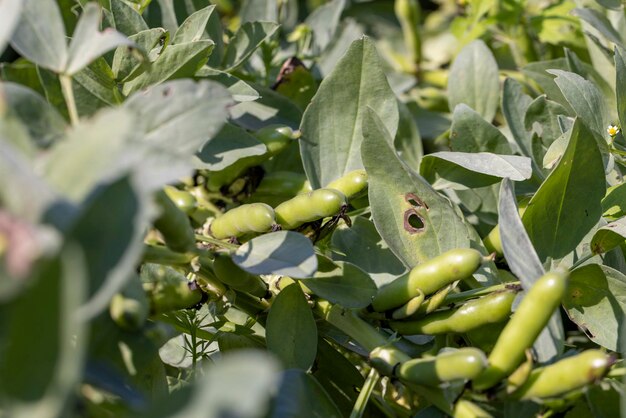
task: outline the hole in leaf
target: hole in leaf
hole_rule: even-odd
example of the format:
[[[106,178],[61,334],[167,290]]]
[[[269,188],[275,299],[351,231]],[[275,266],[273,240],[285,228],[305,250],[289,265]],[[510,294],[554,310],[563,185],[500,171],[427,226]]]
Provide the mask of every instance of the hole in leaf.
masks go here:
[[[417,207],[423,207],[427,209],[428,210],[429,209],[427,204],[415,194],[413,193],[407,193],[405,196],[405,200],[411,205]]]
[[[424,219],[417,213],[415,209],[410,209],[404,212],[404,229],[411,234],[422,232],[425,228]]]

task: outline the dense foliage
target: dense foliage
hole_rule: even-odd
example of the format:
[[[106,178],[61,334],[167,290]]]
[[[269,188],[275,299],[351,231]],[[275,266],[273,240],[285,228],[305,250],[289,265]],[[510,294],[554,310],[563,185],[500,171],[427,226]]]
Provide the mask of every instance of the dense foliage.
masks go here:
[[[394,0],[0,0],[0,417],[420,417],[617,417],[625,394],[626,226],[626,142],[619,127],[626,123],[626,11],[618,0]]]

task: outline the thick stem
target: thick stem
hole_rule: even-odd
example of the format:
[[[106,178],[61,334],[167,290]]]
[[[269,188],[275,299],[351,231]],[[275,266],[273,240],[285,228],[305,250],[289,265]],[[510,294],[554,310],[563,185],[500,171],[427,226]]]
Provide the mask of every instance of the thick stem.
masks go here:
[[[379,380],[380,376],[376,369],[372,368],[369,373],[366,379],[357,399],[350,415],[350,418],[360,418],[363,416],[365,409],[367,405],[372,392],[375,386]]]
[[[59,77],[63,95],[67,106],[70,119],[72,125],[77,125],[79,121],[79,117],[74,96],[72,84],[72,80],[71,76],[62,74]]]

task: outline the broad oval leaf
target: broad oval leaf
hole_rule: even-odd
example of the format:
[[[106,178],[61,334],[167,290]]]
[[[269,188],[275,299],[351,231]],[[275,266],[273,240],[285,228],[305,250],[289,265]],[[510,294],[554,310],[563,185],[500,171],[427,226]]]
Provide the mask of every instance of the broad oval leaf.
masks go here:
[[[563,301],[564,306],[569,316],[587,335],[593,341],[609,350],[623,352],[624,347],[620,342],[621,334],[625,320],[626,304],[626,275],[610,267],[596,264],[589,264],[574,270],[571,274],[567,293]]]
[[[322,82],[316,94],[304,114],[301,125],[303,138],[300,143],[301,154],[306,173],[313,188],[319,188],[353,170],[363,168],[360,150],[365,132],[362,128],[364,116],[369,105],[384,121],[385,128],[393,139],[397,129],[399,117],[395,95],[389,86],[373,41],[365,37],[354,42],[332,72]]]
[[[317,261],[311,241],[299,233],[288,231],[280,231],[272,233],[268,233],[252,239],[239,247],[232,257],[234,262],[243,269],[254,274],[276,274],[288,276],[295,278],[305,278],[313,276],[317,269]]]
[[[212,16],[214,17],[215,5],[210,5],[191,14],[178,28],[172,40],[172,44],[178,44],[191,42],[210,38],[207,34],[207,28]]]
[[[345,6],[346,0],[333,0],[315,9],[311,14],[307,16],[305,23],[311,30],[313,34],[313,40],[307,53],[313,55],[318,55],[327,48],[332,41],[337,31],[341,16]]]
[[[590,248],[594,254],[601,254],[607,252],[616,247],[622,244],[626,241],[626,218],[622,218],[603,226],[596,231],[591,241]]]
[[[602,200],[603,216],[609,220],[616,220],[626,215],[626,183],[622,183],[622,184],[611,187],[607,190],[607,194]]]
[[[626,128],[626,63],[625,58],[626,52],[623,48],[615,47],[614,56],[616,75],[616,88],[615,90],[617,102],[617,112],[621,126]]]
[[[14,30],[19,21],[22,8],[23,0],[3,0],[0,4],[0,55],[4,50],[8,41],[9,41]]]
[[[324,263],[318,263],[318,270],[314,277],[305,281],[304,284],[318,296],[331,302],[339,304],[346,308],[364,308],[370,304],[372,299],[377,294],[377,286],[368,274],[353,264],[340,261],[332,262],[326,259]]]
[[[75,30],[70,44],[68,62],[64,72],[69,75],[73,75],[107,52],[123,45],[130,47],[137,48],[137,45],[122,34],[112,29],[106,29],[100,33],[101,8],[93,3],[90,3],[86,5]],[[138,49],[140,53],[143,51]]]
[[[296,368],[306,371],[311,367],[316,357],[317,345],[317,329],[314,317],[303,292],[297,283],[293,283],[280,291],[273,303],[268,314],[266,328],[266,342],[268,350],[279,358],[286,369]]]
[[[484,119],[474,110],[464,104],[459,104],[454,109],[452,124],[450,128],[450,147],[453,151],[468,152],[476,152],[481,151],[490,152],[498,154],[511,154],[511,148],[505,136],[494,126],[489,122]]]
[[[531,134],[526,130],[524,121],[527,110],[533,99],[523,92],[523,87],[519,82],[511,78],[506,78],[503,86],[502,107],[502,111],[512,135],[522,154],[531,158]]]
[[[531,160],[527,157],[508,155],[501,155],[483,152],[476,153],[448,152],[443,151],[429,154],[423,158],[419,173],[435,188],[468,188],[483,187],[497,182],[504,178],[509,178],[514,181],[522,181],[530,178],[532,174]]]
[[[59,8],[55,0],[22,0],[23,6],[21,17],[12,37],[11,44],[16,51],[31,61],[44,68],[60,73],[65,69],[68,58],[68,50],[64,25]]]
[[[547,179],[545,180],[531,200],[523,216],[524,225],[541,261],[545,261],[547,258],[558,259],[565,256],[577,246],[582,238],[596,225],[602,213],[601,201],[605,193],[605,178],[602,158],[592,133],[585,127],[580,119],[577,119],[569,133],[569,143],[564,155]]]
[[[513,184],[508,179],[504,179],[501,186],[498,208],[499,216],[499,222],[498,226],[504,254],[506,261],[514,275],[518,277],[525,291],[529,290],[532,286],[545,272],[543,267],[525,230],[518,211]],[[540,361],[546,361],[563,352],[564,342],[564,332],[560,314],[557,310],[551,317],[548,323],[534,343],[533,347]]]
[[[270,38],[277,30],[281,26],[273,22],[247,22],[242,25],[231,39],[225,52],[222,65],[225,71],[231,71],[237,68],[257,50],[261,44]]]
[[[462,103],[473,109],[490,123],[494,117],[498,107],[500,95],[499,88],[498,67],[493,55],[483,41],[476,40],[464,47],[451,65],[448,81],[448,92],[449,108],[452,110]]]
[[[110,26],[119,32],[127,36],[131,36],[149,29],[147,24],[144,20],[139,12],[134,8],[129,6],[128,2],[124,0],[110,0],[108,1],[101,1],[100,4],[107,8],[109,2],[110,4],[110,10],[105,11],[105,22]]]
[[[338,418],[342,417],[341,412],[325,390],[315,378],[301,370],[293,369],[284,372],[277,396],[274,400],[271,410],[269,414],[269,418],[298,418],[302,417],[321,418]]]
[[[390,249],[386,242],[380,236],[373,222],[363,217],[357,217],[350,228],[338,228],[333,234],[331,240],[334,260],[347,261],[357,266],[368,274],[376,283],[378,287],[391,281],[406,272],[406,268]]]
[[[601,33],[609,41],[621,47],[624,47],[622,36],[620,34],[613,26],[609,19],[601,12],[590,8],[576,8],[570,13],[575,16],[576,16],[585,21],[590,25]]]
[[[410,268],[450,249],[474,246],[486,252],[472,227],[466,223],[455,206],[447,199],[437,193],[423,178],[406,167],[399,159],[390,145],[390,137],[378,115],[369,108],[363,123],[365,138],[362,148],[363,161],[368,174],[368,191],[373,220],[379,233],[399,259]]]
[[[200,149],[196,155],[197,159],[196,169],[204,168],[213,171],[219,171],[233,164],[242,158],[265,154],[268,148],[261,142],[248,133],[243,129],[229,123],[226,123],[219,132]]]

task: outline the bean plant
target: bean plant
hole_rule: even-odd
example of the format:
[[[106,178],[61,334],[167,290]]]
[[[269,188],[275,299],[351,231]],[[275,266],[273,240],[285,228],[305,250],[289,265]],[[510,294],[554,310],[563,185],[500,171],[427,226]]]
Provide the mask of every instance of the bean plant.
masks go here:
[[[625,354],[626,348],[626,143],[620,127],[626,124],[626,13],[618,0],[394,0],[0,0],[0,417],[32,418],[375,417],[403,418],[458,417],[626,417]]]

